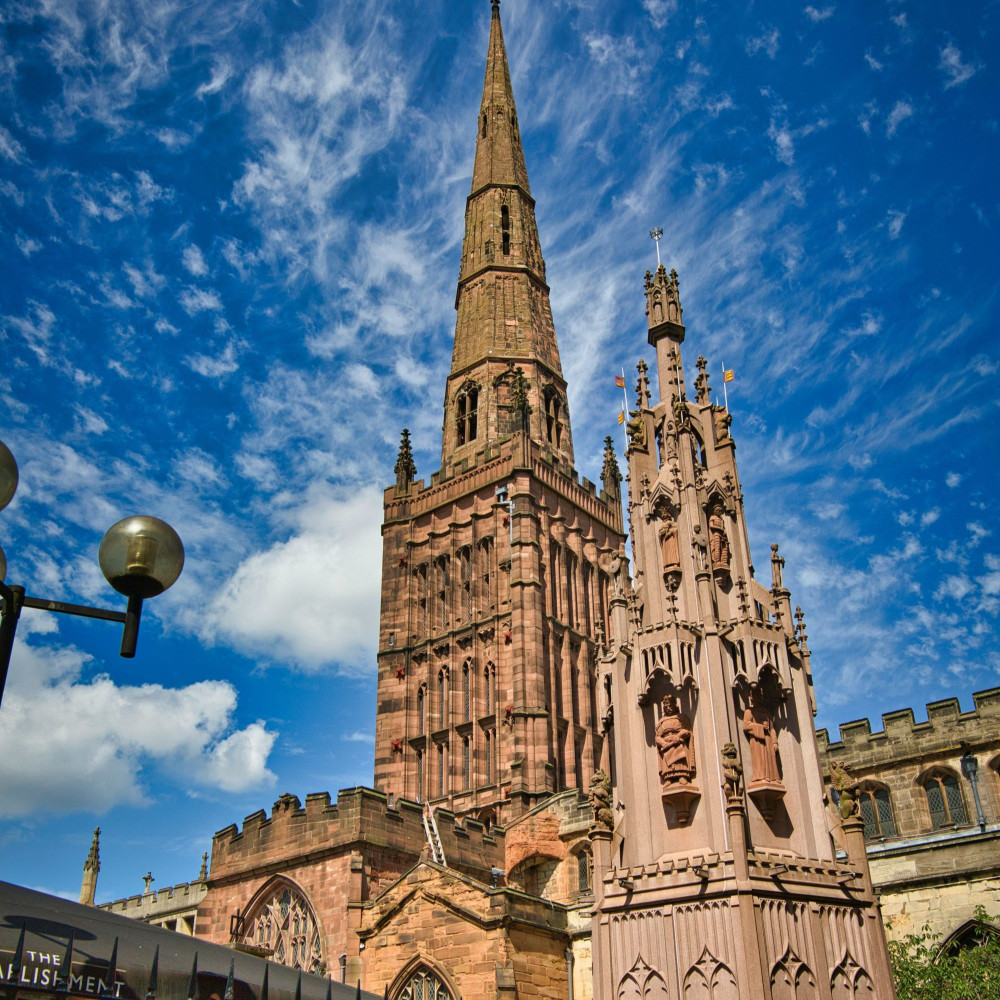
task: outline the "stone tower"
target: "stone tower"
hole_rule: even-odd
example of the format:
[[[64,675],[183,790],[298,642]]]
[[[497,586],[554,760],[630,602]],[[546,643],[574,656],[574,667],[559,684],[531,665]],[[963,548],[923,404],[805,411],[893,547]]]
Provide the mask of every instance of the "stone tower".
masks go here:
[[[729,413],[711,402],[706,361],[700,357],[690,400],[679,350],[685,336],[677,275],[661,266],[645,279],[649,344],[655,349],[659,400],[652,401],[645,363],[639,362],[635,405],[628,427],[628,510],[635,567],[634,589],[611,596],[611,632],[626,637],[600,661],[608,731],[604,774],[595,779],[595,995],[604,998],[889,998],[894,997],[878,905],[873,896],[852,780],[839,771],[841,821],[828,820],[816,738],[809,656],[801,611],[793,611],[781,577],[784,561],[772,545],[769,587],[757,580],[751,560]],[[847,861],[837,860],[831,825],[847,849]]]
[[[506,822],[554,791],[587,787],[601,751],[595,683],[599,636],[608,634],[609,566],[620,566],[623,550],[620,475],[612,452],[606,457],[601,490],[575,473],[568,407],[497,2],[493,0],[485,83],[476,128],[476,152],[456,301],[457,318],[452,363],[445,390],[441,467],[426,484],[416,476],[408,431],[403,431],[394,486],[385,491],[375,759],[375,787],[394,796],[439,803],[459,814]]]
[[[97,881],[100,870],[99,847],[100,827],[94,829],[92,842],[88,856],[84,864],[79,900],[80,904],[94,906],[95,901]]]

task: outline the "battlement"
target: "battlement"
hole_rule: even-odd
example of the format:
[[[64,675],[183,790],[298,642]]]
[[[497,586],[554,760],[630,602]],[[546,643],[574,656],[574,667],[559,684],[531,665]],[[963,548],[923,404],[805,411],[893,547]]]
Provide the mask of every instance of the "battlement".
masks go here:
[[[148,920],[186,910],[194,910],[207,892],[207,882],[199,881],[178,884],[174,886],[139,894],[97,905],[99,909],[136,919]]]
[[[362,844],[390,848],[404,854],[419,855],[426,845],[422,804],[401,798],[391,801],[385,793],[362,787],[339,790],[335,805],[328,792],[308,794],[304,806],[296,795],[282,794],[273,804],[270,816],[262,809],[244,818],[242,829],[233,824],[213,836],[211,873],[213,880],[278,860],[286,862],[301,857],[316,858],[319,854],[338,853]],[[449,864],[479,869],[493,857],[503,857],[503,831],[495,828],[488,832],[482,823],[470,818],[459,823],[452,812],[438,807],[434,812],[443,849]]]
[[[976,743],[995,738],[1000,728],[1000,687],[973,693],[974,709],[963,713],[958,698],[944,699],[926,704],[927,720],[918,722],[911,707],[882,714],[882,730],[873,732],[870,722],[866,717],[839,725],[840,741],[831,742],[826,729],[817,730],[817,738],[821,752],[830,752],[839,755],[855,752],[869,754],[884,750],[887,755],[896,757],[906,750],[904,744],[909,744],[914,751],[921,752],[949,744]]]

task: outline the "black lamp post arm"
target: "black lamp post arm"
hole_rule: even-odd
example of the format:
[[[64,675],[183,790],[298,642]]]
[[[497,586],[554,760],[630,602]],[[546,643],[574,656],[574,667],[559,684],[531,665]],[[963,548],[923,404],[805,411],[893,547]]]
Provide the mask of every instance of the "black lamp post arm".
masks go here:
[[[0,612],[0,704],[2,700],[16,630],[21,610],[24,607],[120,623],[124,625],[120,656],[128,658],[134,658],[143,600],[138,597],[129,597],[126,612],[116,611],[26,596],[23,587],[0,583],[0,596],[4,600]]]

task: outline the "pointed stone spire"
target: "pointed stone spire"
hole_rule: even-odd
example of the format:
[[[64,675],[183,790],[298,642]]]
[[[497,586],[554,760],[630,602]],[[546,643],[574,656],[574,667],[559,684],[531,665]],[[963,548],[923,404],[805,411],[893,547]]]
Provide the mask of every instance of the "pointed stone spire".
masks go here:
[[[88,856],[83,867],[83,875],[79,900],[80,904],[93,906],[95,901],[97,878],[100,870],[99,847],[100,826],[94,829],[92,842]]]
[[[499,184],[517,186],[530,198],[530,190],[518,125],[514,98],[499,12],[499,4],[495,2],[492,6],[492,17],[484,86],[479,119],[479,138],[477,142],[472,188],[473,194],[486,186]]]
[[[208,873],[208,852],[204,852],[201,859],[201,863],[197,881],[202,882],[207,881]]]
[[[394,467],[394,471],[396,475],[396,494],[400,495],[408,493],[416,474],[416,469],[412,453],[408,429],[403,428],[397,460]]]
[[[442,470],[477,462],[477,455],[521,429],[520,414],[511,410],[514,369],[522,368],[531,408],[527,435],[559,461],[572,466],[573,456],[565,384],[563,380],[532,196],[530,192],[498,5],[493,4],[483,95],[477,121],[474,172],[466,208],[465,233],[456,302],[457,315],[451,372],[446,386]]]
[[[604,461],[601,476],[603,488],[608,497],[620,502],[621,498],[621,483],[622,477],[615,453],[613,440],[611,436],[607,436],[605,440]]]

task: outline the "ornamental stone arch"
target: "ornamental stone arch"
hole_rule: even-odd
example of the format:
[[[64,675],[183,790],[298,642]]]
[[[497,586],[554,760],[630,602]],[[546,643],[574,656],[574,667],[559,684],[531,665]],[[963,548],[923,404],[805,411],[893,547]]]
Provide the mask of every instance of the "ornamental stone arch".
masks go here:
[[[644,962],[643,957],[639,955],[629,972],[625,974],[619,984],[616,993],[616,1000],[670,1000],[668,988],[662,976]]]
[[[254,896],[244,911],[242,943],[269,952],[271,961],[308,972],[323,975],[328,971],[324,953],[322,928],[316,916],[316,912],[303,889],[286,876],[277,876],[265,884]]]
[[[406,964],[387,989],[387,995],[393,1000],[461,1000],[461,995],[452,977],[443,969],[427,957],[418,955]]]

